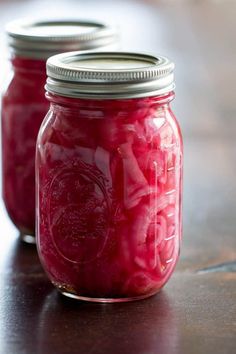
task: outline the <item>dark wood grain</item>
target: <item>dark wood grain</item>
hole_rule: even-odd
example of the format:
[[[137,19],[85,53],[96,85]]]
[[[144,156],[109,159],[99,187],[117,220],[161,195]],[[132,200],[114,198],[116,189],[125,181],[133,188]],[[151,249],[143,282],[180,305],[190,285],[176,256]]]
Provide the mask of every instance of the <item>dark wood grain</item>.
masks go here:
[[[236,1],[230,1],[91,1],[70,1],[60,2],[56,12],[58,16],[77,15],[118,22],[122,29],[123,48],[130,50],[154,51],[170,56],[176,62],[176,99],[173,106],[182,127],[185,145],[184,210],[184,237],[180,261],[174,275],[164,290],[152,298],[138,302],[112,305],[101,305],[77,302],[59,296],[47,279],[40,265],[35,248],[19,241],[17,232],[7,216],[2,202],[0,206],[0,288],[1,292],[0,309],[0,353],[17,354],[54,354],[92,353],[97,354],[155,354],[196,354],[200,353],[229,354],[236,352],[236,274],[235,270],[236,252],[236,116],[235,93],[236,69]],[[6,53],[3,26],[10,19],[38,13],[49,16],[55,9],[55,2],[27,1],[0,1],[0,47],[2,55],[0,61],[0,81],[2,87],[6,65],[4,59]]]

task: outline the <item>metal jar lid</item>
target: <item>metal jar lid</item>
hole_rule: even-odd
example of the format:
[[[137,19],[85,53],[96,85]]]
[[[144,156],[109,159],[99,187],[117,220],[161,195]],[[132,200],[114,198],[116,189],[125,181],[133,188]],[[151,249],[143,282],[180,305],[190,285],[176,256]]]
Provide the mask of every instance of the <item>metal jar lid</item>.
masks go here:
[[[62,96],[84,98],[104,99],[144,97],[164,94],[173,90],[175,86],[173,73],[174,65],[170,60],[165,57],[141,53],[123,52],[106,52],[86,53],[72,52],[54,56],[48,59],[47,64],[47,76],[46,91]]]
[[[100,23],[87,21],[73,20],[59,20],[37,21],[29,21],[24,19],[22,20],[17,20],[9,23],[6,28],[9,40],[9,44],[15,54],[22,57],[41,59],[46,59],[55,54],[76,50],[84,51],[99,48],[99,50],[106,50],[106,47],[115,49],[112,45],[118,43],[117,33],[116,29],[107,25]]]

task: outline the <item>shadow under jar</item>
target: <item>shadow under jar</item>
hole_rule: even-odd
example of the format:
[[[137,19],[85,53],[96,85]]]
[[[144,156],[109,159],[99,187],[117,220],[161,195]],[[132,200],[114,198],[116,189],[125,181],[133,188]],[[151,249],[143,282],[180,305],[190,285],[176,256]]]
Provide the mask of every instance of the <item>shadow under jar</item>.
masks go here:
[[[3,196],[6,208],[11,219],[19,230],[24,241],[35,243],[35,149],[38,130],[49,108],[49,103],[45,96],[44,86],[46,81],[46,60],[52,55],[71,50],[92,50],[99,49],[108,50],[117,45],[117,35],[115,30],[103,24],[85,21],[51,21],[31,22],[19,20],[11,23],[6,27],[12,52],[11,62],[13,71],[10,83],[3,96],[2,103],[2,148]]]
[[[118,53],[113,52],[88,54],[68,53],[51,57],[47,63],[47,97],[51,104],[50,109],[41,127],[37,141],[36,164],[37,245],[41,262],[52,283],[65,295],[78,299],[101,302],[115,302],[141,299],[154,294],[162,288],[172,274],[178,258],[182,224],[181,210],[182,198],[182,140],[179,126],[170,107],[170,101],[174,98],[173,65],[167,58],[135,53]]]

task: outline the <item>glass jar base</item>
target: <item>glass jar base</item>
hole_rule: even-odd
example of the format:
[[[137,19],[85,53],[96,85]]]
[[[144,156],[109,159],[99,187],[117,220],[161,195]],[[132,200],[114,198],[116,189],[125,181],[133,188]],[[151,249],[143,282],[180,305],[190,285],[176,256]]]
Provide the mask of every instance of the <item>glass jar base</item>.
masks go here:
[[[89,302],[104,303],[116,303],[129,302],[133,301],[142,300],[150,297],[153,296],[159,292],[161,290],[157,290],[149,294],[132,297],[122,298],[97,298],[82,296],[59,290],[60,293],[65,296],[76,300]]]
[[[20,232],[20,237],[21,241],[23,241],[25,243],[32,244],[36,244],[36,240],[35,236],[29,234],[21,233]]]

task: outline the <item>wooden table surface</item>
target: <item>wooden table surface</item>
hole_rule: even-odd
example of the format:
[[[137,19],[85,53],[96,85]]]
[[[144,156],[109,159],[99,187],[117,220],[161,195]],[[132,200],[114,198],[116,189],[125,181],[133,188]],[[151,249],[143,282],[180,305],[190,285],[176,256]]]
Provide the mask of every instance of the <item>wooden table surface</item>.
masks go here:
[[[173,276],[163,291],[150,299],[126,304],[102,305],[78,302],[60,297],[47,279],[39,263],[34,246],[20,243],[16,229],[12,225],[4,210],[3,203],[0,204],[0,353],[15,354],[119,354],[193,354],[197,353],[232,354],[236,352],[236,142],[236,110],[235,93],[236,71],[236,1],[75,1],[59,1],[55,11],[55,1],[0,1],[0,65],[0,80],[2,87],[5,74],[5,41],[3,33],[3,25],[12,18],[39,14],[43,16],[74,16],[115,21],[121,26],[123,48],[130,50],[154,51],[168,56],[176,62],[176,99],[173,106],[182,127],[185,147],[184,210],[184,236],[180,261]]]

